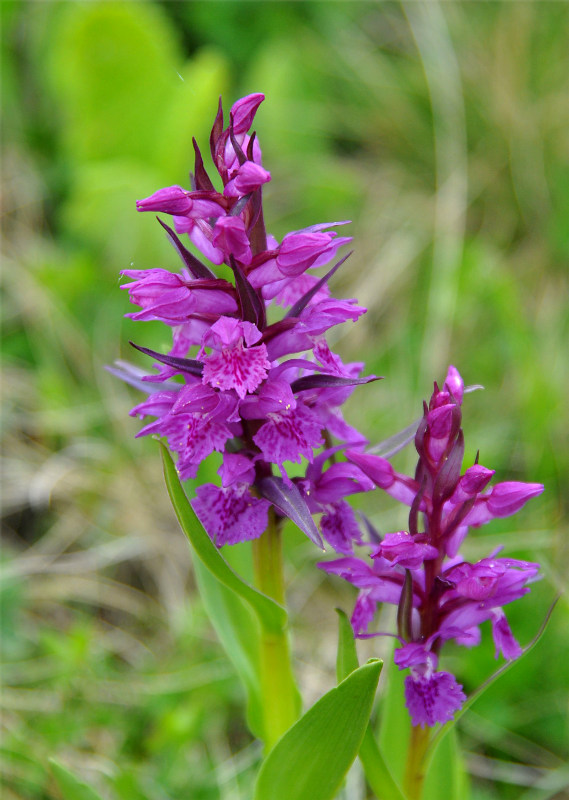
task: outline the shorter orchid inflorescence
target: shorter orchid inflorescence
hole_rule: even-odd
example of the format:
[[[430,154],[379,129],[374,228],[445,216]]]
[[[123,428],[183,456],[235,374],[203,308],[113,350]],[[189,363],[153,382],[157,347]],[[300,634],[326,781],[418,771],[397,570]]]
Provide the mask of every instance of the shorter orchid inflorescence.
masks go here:
[[[333,260],[339,248],[352,240],[335,231],[343,222],[319,224],[286,234],[280,243],[266,233],[262,205],[262,186],[272,178],[261,164],[261,151],[255,134],[248,134],[263,94],[251,94],[232,105],[228,127],[224,128],[221,100],[210,138],[211,155],[224,188],[216,190],[206,171],[195,140],[195,168],[191,191],[172,185],[137,203],[138,210],[172,214],[175,231],[159,220],[185,264],[179,273],[159,268],[123,270],[131,301],[142,309],[129,315],[135,320],[159,320],[173,329],[173,346],[167,355],[137,347],[158,362],[152,375],[121,363],[115,373],[150,395],[132,410],[132,415],[157,417],[139,433],[166,436],[170,449],[178,455],[177,468],[181,480],[195,477],[199,464],[214,451],[222,453],[221,486],[209,483],[199,486],[192,505],[217,546],[259,538],[267,528],[270,506],[278,516],[289,516],[320,548],[324,544],[311,513],[323,512],[321,530],[325,539],[342,553],[352,552],[352,541],[361,538],[355,516],[343,499],[346,493],[373,488],[373,484],[352,464],[324,466],[328,455],[313,456],[326,444],[333,455],[331,435],[344,445],[359,446],[367,440],[343,420],[340,407],[356,385],[376,380],[375,376],[359,377],[363,363],[344,364],[330,349],[324,336],[331,327],[358,318],[366,311],[352,299],[340,300],[331,297],[327,282],[345,258],[340,260],[321,278],[311,272]],[[184,247],[177,234],[187,234],[198,250],[227,276],[221,277]],[[313,463],[303,481],[290,479],[285,464],[304,460]]]
[[[513,636],[502,607],[527,593],[538,572],[539,564],[498,556],[499,549],[477,563],[466,562],[458,552],[469,529],[515,513],[530,499],[543,492],[543,485],[535,483],[503,482],[486,489],[495,472],[476,462],[461,474],[464,451],[461,407],[464,390],[463,381],[457,370],[450,366],[442,391],[436,386],[414,438],[419,458],[414,478],[399,474],[385,458],[355,449],[348,450],[346,456],[380,488],[409,508],[409,530],[387,534],[369,549],[370,560],[354,556],[319,564],[323,569],[346,579],[360,589],[352,617],[352,626],[357,637],[364,638],[383,634],[367,632],[380,602],[397,605],[397,637],[401,646],[395,650],[394,661],[400,669],[411,669],[405,680],[406,703],[414,726],[431,726],[449,721],[467,698],[452,673],[437,670],[441,646],[451,639],[468,648],[480,642],[480,623],[490,620],[497,658],[500,651],[507,660],[521,655],[521,648]]]

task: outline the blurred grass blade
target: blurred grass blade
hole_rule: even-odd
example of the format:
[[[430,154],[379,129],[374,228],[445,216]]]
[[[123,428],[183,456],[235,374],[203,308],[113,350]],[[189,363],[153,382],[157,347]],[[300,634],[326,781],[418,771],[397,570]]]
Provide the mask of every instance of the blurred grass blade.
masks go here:
[[[217,635],[245,688],[247,697],[247,724],[254,736],[260,739],[264,739],[262,704],[260,689],[260,649],[258,620],[248,606],[237,597],[233,591],[222,584],[198,558],[194,558],[193,563],[200,596]]]
[[[367,452],[386,458],[388,458],[395,454],[408,445],[414,438],[421,419],[417,419],[400,431],[377,444],[367,449]]]
[[[419,418],[395,434],[387,438],[378,444],[368,448],[366,452],[375,454],[385,458],[390,458],[404,448],[413,441],[419,424],[422,418]],[[484,387],[477,384],[464,387],[464,394],[471,393]]]
[[[338,685],[322,697],[277,743],[263,764],[257,782],[253,800],[332,800],[358,752],[369,718],[382,665],[381,660],[371,660],[365,665],[357,669]]]
[[[102,800],[101,796],[85,783],[72,774],[69,770],[54,759],[49,760],[50,765],[60,797],[64,800]]]
[[[160,441],[166,485],[168,492],[181,527],[191,543],[197,555],[210,572],[225,586],[248,603],[258,617],[261,624],[267,631],[281,632],[287,624],[287,612],[283,607],[242,580],[232,569],[222,556],[201,524],[183,490],[176,468],[166,447]]]
[[[405,800],[404,794],[395,782],[387,766],[379,749],[371,724],[368,724],[358,754],[364,770],[366,778],[375,795],[383,800]],[[358,662],[356,645],[351,624],[345,612],[338,608],[336,610],[339,620],[339,635],[337,659],[337,678],[340,682],[358,667]]]

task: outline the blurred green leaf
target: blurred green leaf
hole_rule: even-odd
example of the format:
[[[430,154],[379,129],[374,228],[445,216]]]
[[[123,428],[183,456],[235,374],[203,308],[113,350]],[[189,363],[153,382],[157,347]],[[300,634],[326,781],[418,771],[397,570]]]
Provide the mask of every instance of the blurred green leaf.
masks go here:
[[[282,34],[284,30],[296,29],[305,12],[304,6],[310,6],[312,3],[267,3],[263,0],[249,0],[245,2],[227,2],[227,0],[208,0],[208,3],[181,3],[178,14],[183,17],[194,38],[199,42],[204,40],[213,42],[230,57],[240,72],[250,64],[252,53],[264,42]],[[246,91],[260,91],[263,89],[253,88]]]
[[[222,556],[203,527],[192,508],[181,485],[176,468],[166,447],[160,442],[162,454],[165,479],[169,495],[182,529],[193,546],[194,550],[203,563],[219,582],[248,603],[256,614],[261,624],[269,631],[281,632],[287,624],[287,613],[285,609],[270,598],[243,581],[231,568]]]
[[[177,267],[180,262],[153,215],[138,213],[135,205],[136,199],[152,193],[163,181],[156,168],[124,157],[97,162],[80,163],[75,167],[73,184],[68,197],[61,211],[61,220],[66,230],[84,246],[99,252],[99,270],[116,275],[120,269],[151,267],[154,259],[164,259],[164,263]]]
[[[19,635],[20,631],[20,620],[25,599],[24,583],[16,577],[3,575],[5,565],[1,560],[0,565],[0,642],[3,658],[17,657],[21,651],[23,643]]]
[[[336,687],[323,696],[293,727],[288,730],[275,746],[264,763],[259,774],[254,796],[256,800],[332,800],[344,777],[357,754],[368,722],[382,665],[380,660],[371,660],[365,665],[357,669]]]
[[[79,779],[74,775],[64,766],[54,759],[50,759],[49,762],[58,788],[61,796],[62,800],[102,800],[101,796],[88,785]]]
[[[65,123],[62,129],[69,153],[79,160],[95,160],[124,156],[145,161],[153,158],[156,138],[156,121],[160,120],[179,81],[180,52],[173,31],[160,7],[152,3],[120,3],[93,2],[69,4],[52,37],[48,65],[56,107],[61,109]]]
[[[270,159],[278,153],[296,161],[304,155],[311,154],[317,159],[327,147],[327,142],[313,132],[324,127],[327,105],[317,101],[309,83],[319,79],[319,75],[306,69],[303,61],[298,59],[300,31],[293,35],[283,30],[283,35],[273,40],[258,51],[249,71],[249,82],[267,95],[267,101],[262,113],[262,144]],[[303,179],[302,174],[298,173],[296,177]],[[304,44],[310,44],[310,39]]]
[[[142,792],[136,777],[132,772],[122,771],[114,778],[113,785],[118,797],[121,800],[149,800],[148,795]]]
[[[223,96],[226,113],[231,105],[227,96],[229,85],[229,66],[222,52],[211,47],[201,49],[194,57],[179,69],[175,85],[164,113],[156,122],[156,144],[153,162],[159,166],[167,181],[189,187],[188,171],[194,171],[194,153],[192,138],[196,139],[210,177],[215,181],[216,171],[207,167],[209,160],[209,138],[212,125],[216,115],[219,96]]]

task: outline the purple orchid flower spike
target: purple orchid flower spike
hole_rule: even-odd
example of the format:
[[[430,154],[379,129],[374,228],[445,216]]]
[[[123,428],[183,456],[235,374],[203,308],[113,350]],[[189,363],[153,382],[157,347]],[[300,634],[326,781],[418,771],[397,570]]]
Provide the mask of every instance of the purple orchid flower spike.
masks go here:
[[[329,264],[351,239],[335,231],[346,222],[321,223],[286,235],[280,243],[265,231],[261,191],[272,175],[263,166],[257,135],[249,132],[264,95],[256,92],[234,103],[225,126],[221,101],[211,132],[210,151],[219,177],[218,188],[207,173],[198,145],[194,140],[195,165],[191,188],[168,186],[137,202],[137,209],[172,215],[174,230],[160,220],[184,265],[179,273],[159,268],[122,272],[131,281],[122,285],[139,310],[128,315],[135,320],[160,321],[172,329],[173,345],[168,354],[137,348],[155,359],[154,371],[136,379],[137,388],[148,384],[149,397],[131,410],[133,415],[156,418],[144,426],[139,435],[157,434],[167,438],[170,449],[178,455],[177,468],[182,480],[195,477],[199,464],[213,452],[222,453],[221,484],[200,485],[192,505],[217,546],[258,538],[265,531],[270,507],[277,515],[288,516],[320,547],[324,539],[341,553],[350,554],[361,538],[358,522],[344,498],[348,494],[373,488],[373,481],[354,463],[334,463],[336,448],[316,458],[315,453],[333,436],[344,446],[362,446],[367,440],[343,420],[341,406],[356,386],[377,379],[373,376],[361,377],[362,364],[344,364],[330,349],[324,336],[332,326],[357,319],[366,311],[354,301],[331,298],[327,282],[345,259],[341,259],[323,277],[313,272]],[[186,235],[205,259],[216,265],[225,264],[234,281],[223,279],[184,246],[178,235]],[[289,478],[287,464],[307,462],[306,478]],[[270,304],[281,309],[281,319],[268,322]],[[319,533],[311,513],[322,514]]]
[[[352,617],[355,636],[365,637],[379,634],[367,633],[378,604],[387,602],[398,606],[398,638],[402,646],[395,651],[394,659],[399,669],[410,669],[405,681],[406,703],[414,726],[430,726],[450,720],[467,698],[452,674],[438,670],[439,653],[444,643],[452,639],[462,645],[471,647],[480,641],[480,624],[490,620],[497,658],[501,652],[507,660],[519,657],[521,650],[510,629],[503,607],[529,592],[529,586],[538,576],[539,564],[497,556],[499,551],[476,563],[465,562],[457,552],[469,529],[515,513],[530,499],[540,494],[544,487],[537,483],[504,482],[487,488],[495,472],[477,463],[461,473],[464,451],[461,404],[465,390],[460,374],[451,366],[441,390],[437,384],[415,435],[418,462],[414,477],[398,474],[385,458],[353,449],[346,450],[347,458],[379,488],[410,508],[409,530],[386,534],[381,542],[369,549],[370,562],[353,556],[319,564],[321,568],[354,584],[360,591]]]

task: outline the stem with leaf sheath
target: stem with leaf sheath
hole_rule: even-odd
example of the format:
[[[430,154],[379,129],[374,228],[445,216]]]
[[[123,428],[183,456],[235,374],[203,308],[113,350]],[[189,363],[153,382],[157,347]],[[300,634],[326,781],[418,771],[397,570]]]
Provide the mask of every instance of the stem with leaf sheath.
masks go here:
[[[299,711],[299,696],[292,670],[288,633],[286,629],[278,633],[262,629],[260,660],[265,742],[265,746],[267,753],[276,742],[297,720]],[[285,601],[281,532],[279,523],[272,508],[269,513],[269,524],[266,531],[252,543],[255,580],[257,588],[283,606]]]
[[[426,767],[426,752],[429,744],[430,736],[430,732],[428,728],[423,728],[419,726],[412,726],[404,782],[404,790],[409,800],[420,800],[422,793]]]

